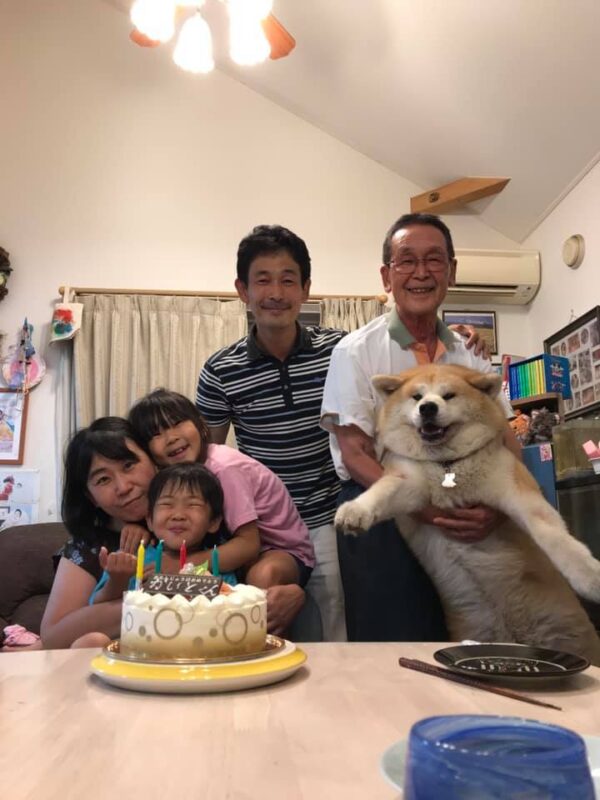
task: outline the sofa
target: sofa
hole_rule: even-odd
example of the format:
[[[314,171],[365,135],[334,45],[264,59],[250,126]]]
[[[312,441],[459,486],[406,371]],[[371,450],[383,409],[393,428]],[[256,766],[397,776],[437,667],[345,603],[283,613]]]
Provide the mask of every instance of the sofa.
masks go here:
[[[54,577],[54,569],[52,555],[58,551],[68,537],[66,529],[62,523],[36,523],[0,530],[0,634],[5,626],[12,624],[20,624],[29,630],[39,634],[41,621]]]
[[[39,635],[41,621],[54,577],[54,567],[52,557],[69,537],[65,527],[62,523],[36,523],[0,530],[0,638],[4,626],[18,624]],[[319,609],[311,595],[307,593],[305,605],[294,621],[287,635],[294,641],[322,641],[322,625]]]

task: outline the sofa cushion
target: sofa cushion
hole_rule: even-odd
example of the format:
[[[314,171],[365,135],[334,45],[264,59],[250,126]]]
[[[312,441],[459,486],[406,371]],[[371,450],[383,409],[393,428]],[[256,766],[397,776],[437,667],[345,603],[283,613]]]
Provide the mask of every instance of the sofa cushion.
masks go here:
[[[21,624],[39,634],[39,626],[43,612],[54,578],[54,568],[52,556],[62,545],[69,536],[63,523],[40,523],[13,527],[0,532],[0,626],[15,623]]]

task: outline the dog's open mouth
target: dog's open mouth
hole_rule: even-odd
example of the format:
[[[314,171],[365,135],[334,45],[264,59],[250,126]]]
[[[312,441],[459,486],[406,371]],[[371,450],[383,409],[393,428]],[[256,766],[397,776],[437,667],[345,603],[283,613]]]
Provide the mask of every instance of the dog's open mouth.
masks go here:
[[[445,437],[448,428],[439,426],[431,422],[424,422],[419,431],[421,438],[428,444],[435,444],[441,442]]]

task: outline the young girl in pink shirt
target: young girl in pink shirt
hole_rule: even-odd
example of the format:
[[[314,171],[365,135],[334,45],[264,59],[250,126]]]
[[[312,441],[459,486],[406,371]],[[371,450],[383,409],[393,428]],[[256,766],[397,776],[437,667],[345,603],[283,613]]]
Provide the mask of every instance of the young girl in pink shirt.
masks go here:
[[[224,518],[229,531],[237,537],[259,534],[261,551],[258,559],[247,568],[244,578],[246,582],[268,590],[288,585],[305,586],[315,564],[314,550],[307,529],[282,481],[264,465],[228,446],[211,444],[206,423],[192,402],[181,394],[164,389],[157,389],[140,400],[129,412],[129,422],[159,468],[177,463],[195,461],[202,463],[219,478],[224,494]],[[271,631],[281,633],[302,605],[303,597],[291,591],[284,593],[271,592]]]

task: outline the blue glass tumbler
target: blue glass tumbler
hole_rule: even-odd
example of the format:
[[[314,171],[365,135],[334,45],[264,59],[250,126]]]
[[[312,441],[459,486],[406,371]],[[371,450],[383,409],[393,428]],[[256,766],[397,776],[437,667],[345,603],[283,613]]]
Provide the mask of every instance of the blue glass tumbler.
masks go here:
[[[519,718],[481,715],[434,716],[421,720],[412,727],[409,737],[404,792],[404,800],[533,800],[594,800],[595,795],[584,742],[578,734],[561,727]]]

